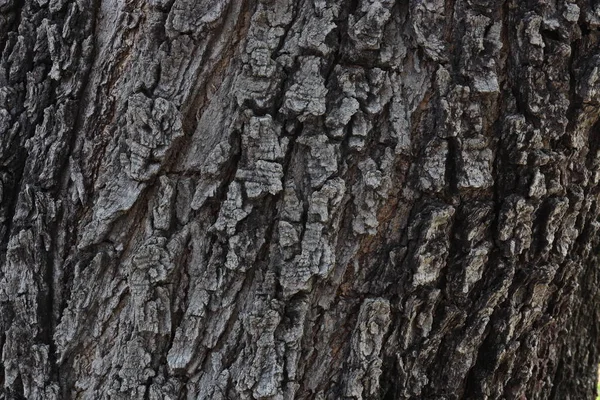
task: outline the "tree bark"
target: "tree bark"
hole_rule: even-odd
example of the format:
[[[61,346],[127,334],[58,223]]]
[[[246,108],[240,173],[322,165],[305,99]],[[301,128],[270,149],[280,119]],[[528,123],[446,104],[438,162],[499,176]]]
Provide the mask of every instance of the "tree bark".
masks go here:
[[[599,358],[598,231],[600,164],[600,4],[581,0],[146,0],[0,0],[0,329],[2,397],[10,399],[593,399]]]

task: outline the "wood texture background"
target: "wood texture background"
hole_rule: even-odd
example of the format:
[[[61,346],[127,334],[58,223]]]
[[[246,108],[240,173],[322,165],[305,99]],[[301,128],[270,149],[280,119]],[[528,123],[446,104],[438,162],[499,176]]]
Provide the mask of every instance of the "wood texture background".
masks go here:
[[[323,399],[593,399],[599,343],[598,202],[600,123],[600,2],[577,0],[254,0],[0,0],[0,330],[2,399]]]

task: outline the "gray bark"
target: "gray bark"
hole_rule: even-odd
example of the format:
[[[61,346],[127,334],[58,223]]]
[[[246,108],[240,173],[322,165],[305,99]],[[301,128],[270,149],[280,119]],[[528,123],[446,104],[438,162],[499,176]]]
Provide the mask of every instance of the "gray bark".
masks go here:
[[[5,399],[593,399],[598,357],[598,231],[600,163],[600,4],[581,0],[253,0],[0,0],[0,375]]]

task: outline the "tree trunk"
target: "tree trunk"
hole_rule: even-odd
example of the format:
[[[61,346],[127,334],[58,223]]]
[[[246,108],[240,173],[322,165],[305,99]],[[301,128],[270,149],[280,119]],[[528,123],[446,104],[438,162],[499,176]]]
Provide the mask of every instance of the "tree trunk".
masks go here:
[[[581,0],[75,0],[0,0],[0,337],[4,399],[594,399],[599,354],[598,232],[600,155],[600,4]]]

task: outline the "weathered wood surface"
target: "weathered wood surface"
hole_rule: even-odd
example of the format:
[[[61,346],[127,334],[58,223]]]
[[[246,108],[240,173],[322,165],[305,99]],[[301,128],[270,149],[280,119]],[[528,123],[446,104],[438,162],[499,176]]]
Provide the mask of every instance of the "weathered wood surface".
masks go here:
[[[592,399],[598,358],[598,183],[600,179],[600,4],[581,0],[352,0],[0,0],[0,312],[1,378],[6,399]]]

